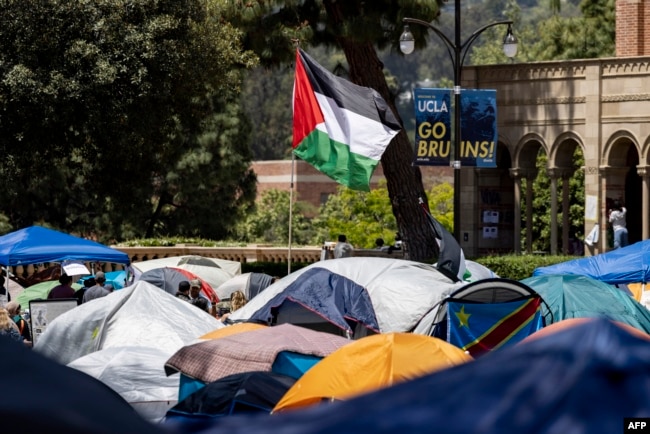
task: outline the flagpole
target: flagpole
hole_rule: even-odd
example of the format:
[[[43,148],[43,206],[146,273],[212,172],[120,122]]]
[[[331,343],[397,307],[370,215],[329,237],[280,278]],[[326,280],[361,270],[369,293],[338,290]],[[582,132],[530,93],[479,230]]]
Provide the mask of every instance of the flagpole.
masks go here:
[[[291,275],[291,264],[292,256],[291,258],[292,240],[292,224],[293,202],[294,177],[295,163],[295,154],[292,150],[291,174],[290,181],[290,192],[289,215],[288,238],[288,253],[287,260],[288,264],[287,273]],[[297,51],[300,47],[300,39],[292,39]],[[295,87],[294,92],[295,94]]]
[[[295,155],[292,151],[291,175],[290,182],[290,201],[289,208],[288,245],[288,257],[287,261],[288,263],[288,274],[291,274],[291,259],[292,237],[292,221],[293,199],[294,179],[295,159]]]

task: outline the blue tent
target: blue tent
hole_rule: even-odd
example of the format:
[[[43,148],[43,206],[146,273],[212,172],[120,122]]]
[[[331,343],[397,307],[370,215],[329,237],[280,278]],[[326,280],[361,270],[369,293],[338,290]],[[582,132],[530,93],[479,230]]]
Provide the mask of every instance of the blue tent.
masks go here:
[[[641,282],[645,283],[650,281],[650,239],[632,244],[628,246],[594,256],[576,259],[544,267],[539,267],[534,270],[533,276],[567,274],[584,275],[613,285],[618,284],[634,283]]]
[[[321,331],[353,336],[373,334],[379,331],[379,327],[370,297],[366,289],[353,281],[341,275],[326,269],[317,267],[304,272],[292,283],[270,300],[250,317],[249,321],[274,324],[289,323]]]
[[[0,238],[0,264],[6,266],[13,266],[52,262],[62,262],[66,260],[75,260],[124,264],[129,264],[130,260],[127,254],[99,243],[38,226],[32,226],[5,235]]]
[[[216,420],[205,433],[251,434],[294,433],[309,434],[334,433],[338,434],[367,432],[378,433],[477,433],[490,434],[513,433],[622,433],[624,417],[650,417],[650,342],[632,335],[606,319],[595,319],[550,335],[489,353],[480,359],[349,400],[323,404],[298,411],[266,415],[232,416]]]

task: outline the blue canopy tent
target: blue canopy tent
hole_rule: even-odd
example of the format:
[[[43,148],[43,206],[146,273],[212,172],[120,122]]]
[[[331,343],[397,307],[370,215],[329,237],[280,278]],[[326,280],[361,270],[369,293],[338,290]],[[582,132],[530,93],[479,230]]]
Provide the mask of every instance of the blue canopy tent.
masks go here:
[[[650,279],[650,239],[632,244],[628,246],[594,256],[576,259],[544,267],[539,267],[534,270],[533,276],[570,274],[587,276],[613,285],[642,282],[647,283]]]
[[[76,260],[122,264],[129,264],[130,260],[127,254],[96,242],[38,226],[31,226],[5,235],[0,237],[0,264],[6,266],[17,266],[51,262],[58,263],[68,260]]]

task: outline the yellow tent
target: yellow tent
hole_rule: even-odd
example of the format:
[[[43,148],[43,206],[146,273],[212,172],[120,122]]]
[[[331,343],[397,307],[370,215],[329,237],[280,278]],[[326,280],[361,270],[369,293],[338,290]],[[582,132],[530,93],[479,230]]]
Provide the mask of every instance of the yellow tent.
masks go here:
[[[248,323],[246,322],[242,323],[238,323],[225,327],[220,328],[212,331],[198,338],[207,340],[212,339],[217,339],[233,335],[244,332],[256,330],[267,327],[268,326],[256,323]]]
[[[323,400],[346,399],[424,375],[472,360],[472,357],[466,354],[460,349],[438,338],[410,333],[387,333],[365,337],[342,347],[319,362],[303,375],[283,397],[274,408],[273,412],[316,404]]]

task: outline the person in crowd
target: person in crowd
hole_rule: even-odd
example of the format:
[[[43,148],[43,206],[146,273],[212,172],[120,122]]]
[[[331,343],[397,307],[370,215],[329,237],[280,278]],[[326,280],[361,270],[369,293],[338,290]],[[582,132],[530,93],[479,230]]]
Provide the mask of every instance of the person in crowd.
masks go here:
[[[32,341],[30,329],[28,323],[23,318],[20,313],[21,311],[21,305],[13,301],[6,304],[5,307],[9,315],[16,325],[20,334],[22,335],[23,341],[26,345],[30,346],[32,345]]]
[[[83,297],[86,291],[90,288],[96,285],[96,282],[94,276],[88,278],[83,281],[83,286],[76,291],[75,293],[75,297],[78,301],[78,305],[82,304],[83,302]]]
[[[239,290],[235,290],[231,295],[231,312],[233,312],[239,309],[244,306],[247,302],[248,301],[243,291]]]
[[[402,248],[403,241],[402,240],[401,235],[398,231],[395,235],[395,241],[394,245],[390,246],[388,250],[390,252],[389,253],[395,250],[401,250]]]
[[[8,337],[13,340],[17,342],[22,342],[23,338],[20,333],[15,323],[11,318],[8,312],[5,308],[0,308],[0,335]]]
[[[352,256],[353,248],[351,244],[347,242],[347,238],[345,234],[338,235],[338,241],[334,249],[334,258],[344,258]]]
[[[83,303],[103,297],[109,295],[110,291],[104,286],[106,280],[104,272],[100,271],[95,273],[95,278],[96,284],[86,290],[83,296]]]
[[[184,280],[178,283],[178,289],[175,295],[178,298],[185,301],[190,302],[190,282],[186,280]]]
[[[206,297],[200,293],[201,289],[201,281],[198,279],[191,279],[190,282],[190,289],[189,293],[190,303],[194,304],[214,316],[218,315],[217,314],[216,309],[216,302],[212,302]],[[203,309],[204,304],[207,308]],[[206,300],[204,302],[199,300]]]
[[[195,306],[204,311],[208,313],[210,313],[210,309],[208,303],[210,302],[205,298],[201,297],[197,297],[197,298],[191,300],[190,303]]]
[[[617,200],[615,200],[612,208],[609,213],[609,222],[611,223],[614,234],[614,250],[628,245],[628,231],[626,227],[626,217],[627,209]]]
[[[230,308],[228,312],[219,314],[219,318],[222,322],[226,322],[231,313],[234,312],[244,306],[248,302],[247,298],[245,294],[242,290],[236,290],[231,294],[230,299]]]
[[[72,287],[72,277],[66,274],[62,274],[59,279],[59,285],[52,288],[48,295],[47,300],[57,299],[70,298],[75,298],[75,291]]]

